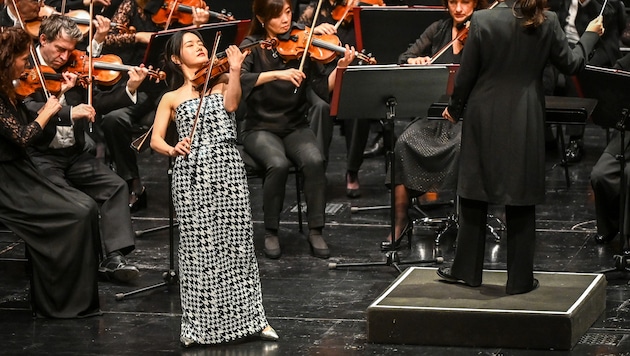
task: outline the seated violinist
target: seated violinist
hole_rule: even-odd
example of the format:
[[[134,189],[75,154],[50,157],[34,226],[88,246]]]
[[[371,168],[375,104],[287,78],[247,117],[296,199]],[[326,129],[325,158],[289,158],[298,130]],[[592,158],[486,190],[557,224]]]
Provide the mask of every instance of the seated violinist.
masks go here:
[[[461,125],[453,124],[446,120],[429,120],[420,117],[408,125],[395,144],[395,168],[394,177],[395,213],[395,239],[390,236],[380,244],[383,250],[401,247],[400,243],[406,235],[410,244],[411,240],[413,224],[408,217],[409,197],[419,196],[429,191],[439,191],[452,190],[456,188],[461,136]],[[456,38],[463,37],[467,30],[464,25],[475,10],[482,9],[487,5],[485,0],[442,0],[451,17],[432,23],[407,50],[399,56],[398,63],[423,65],[430,64],[433,58],[434,63],[459,63],[464,49],[464,41]],[[430,57],[439,52],[443,52],[439,57]]]
[[[303,71],[299,70],[303,54],[290,56],[286,53],[299,53],[300,49],[291,47],[297,42],[287,40],[294,33],[304,36],[303,26],[292,23],[291,0],[253,0],[254,15],[248,35],[242,45],[271,38],[278,38],[281,45],[271,50],[255,47],[243,62],[241,72],[242,98],[247,107],[243,124],[242,140],[245,150],[265,171],[263,182],[263,204],[265,231],[264,254],[270,258],[280,258],[281,252],[278,234],[280,213],[284,202],[285,191],[289,169],[295,165],[304,177],[303,190],[307,203],[309,232],[308,237],[312,255],[319,258],[327,258],[331,255],[328,246],[322,234],[325,223],[326,181],[324,157],[317,145],[315,135],[311,129],[305,115],[308,108],[307,92],[310,88],[319,96],[327,99],[334,86],[336,69],[326,76],[323,66],[309,56],[304,63]],[[346,46],[345,55],[337,60],[337,67],[345,67],[354,60],[354,48]]]
[[[41,2],[34,0],[6,0],[4,8],[0,12],[0,27],[10,27],[19,26],[19,20],[14,4],[16,4],[22,21],[29,21],[44,15],[46,10],[43,7]]]
[[[129,79],[126,86],[111,90],[106,93],[94,90],[93,105],[86,104],[87,91],[77,85],[77,73],[71,73],[67,67],[72,56],[76,56],[75,45],[82,39],[82,34],[73,21],[61,15],[52,15],[43,20],[40,27],[39,44],[36,50],[41,65],[50,67],[63,76],[61,92],[55,93],[63,107],[44,129],[43,134],[28,151],[34,163],[54,184],[74,194],[81,192],[95,201],[98,205],[100,214],[101,240],[104,245],[107,258],[100,263],[99,272],[105,277],[121,281],[127,281],[136,277],[139,272],[136,267],[127,263],[124,255],[132,251],[135,243],[127,201],[128,192],[126,183],[107,167],[85,150],[85,136],[88,128],[97,117],[97,113],[104,113],[125,106],[133,104],[136,99],[136,90],[147,74],[147,68],[135,67],[128,71]],[[47,101],[45,93],[40,89],[24,99],[26,107],[35,115]]]

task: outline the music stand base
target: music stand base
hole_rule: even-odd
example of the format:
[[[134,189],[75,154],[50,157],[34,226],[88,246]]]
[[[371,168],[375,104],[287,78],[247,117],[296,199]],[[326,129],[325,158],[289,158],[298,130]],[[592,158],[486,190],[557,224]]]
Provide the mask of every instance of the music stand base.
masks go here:
[[[150,291],[162,287],[168,287],[176,284],[179,282],[178,273],[174,270],[170,270],[163,273],[163,277],[164,281],[160,283],[149,286],[144,287],[139,289],[128,292],[118,293],[114,296],[117,301],[120,301],[127,297],[140,293]]]
[[[385,253],[386,261],[374,262],[346,263],[329,263],[329,269],[360,267],[383,266],[390,266],[396,269],[399,274],[403,272],[402,271],[399,265],[414,264],[421,264],[436,263],[440,264],[444,261],[443,257],[439,256],[434,259],[420,260],[408,261],[401,261],[400,257],[397,251],[389,251]]]

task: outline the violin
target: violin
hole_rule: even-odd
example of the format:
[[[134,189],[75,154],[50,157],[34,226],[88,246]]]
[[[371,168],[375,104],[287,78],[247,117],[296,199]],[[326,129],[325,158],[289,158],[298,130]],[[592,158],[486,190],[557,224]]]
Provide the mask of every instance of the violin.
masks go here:
[[[335,6],[331,13],[332,18],[339,23],[348,24],[352,22],[353,16],[352,8],[359,6],[385,6],[384,0],[346,0],[344,4]]]
[[[15,91],[18,97],[24,98],[32,94],[39,89],[43,87],[36,68],[29,68],[31,69],[26,69],[14,83]],[[62,74],[56,73],[54,69],[48,66],[40,65],[39,69],[43,75],[45,82],[45,86],[51,94],[58,96],[61,90],[61,86],[63,79]]]
[[[164,25],[174,20],[183,25],[191,25],[193,22],[193,17],[192,12],[194,7],[205,9],[207,6],[203,0],[184,0],[180,1],[176,0],[165,0],[163,4],[157,12],[151,16],[153,22],[158,25]],[[221,21],[232,21],[236,19],[224,10],[221,12],[209,11],[211,18],[215,18]]]
[[[121,58],[113,54],[107,54],[92,58],[92,79],[97,83],[101,85],[110,86],[116,84],[122,76],[122,72],[126,72],[135,67],[123,64]],[[62,69],[62,71],[67,71],[78,74],[80,77],[89,73],[89,54],[75,49],[72,53],[66,65]],[[158,82],[166,78],[165,72],[149,68],[148,73],[148,77]]]
[[[210,80],[214,80],[219,76],[229,71],[229,64],[226,52],[218,52],[212,64],[212,68],[210,74]],[[209,61],[200,69],[196,72],[192,80],[193,83],[196,90],[200,91],[207,80],[208,73],[210,69],[211,62]],[[278,43],[277,39],[269,39],[267,40],[262,40],[253,42],[239,47],[242,52],[260,44],[261,48],[269,50],[276,47]]]
[[[85,37],[88,33],[92,22],[89,14],[90,13],[84,10],[74,10],[63,15],[74,21]],[[25,22],[25,30],[31,37],[36,38],[39,36],[39,30],[43,16],[35,19]],[[127,28],[125,25],[112,22],[111,21],[110,26],[112,30],[115,29],[122,33],[134,33],[136,28],[132,27]],[[48,13],[57,13],[53,7],[47,5],[43,8],[49,7],[50,8]]]
[[[345,54],[346,48],[341,45],[339,38],[335,34],[323,35],[318,35],[314,34],[312,42],[307,52],[313,60],[326,64],[332,62],[337,56],[337,54]],[[306,27],[305,29],[293,28],[288,39],[279,41],[277,48],[278,54],[286,61],[288,61],[301,58],[306,50],[305,48],[309,34],[310,28]],[[372,57],[363,53],[355,51],[355,56],[362,62],[370,64],[375,64],[377,60]]]

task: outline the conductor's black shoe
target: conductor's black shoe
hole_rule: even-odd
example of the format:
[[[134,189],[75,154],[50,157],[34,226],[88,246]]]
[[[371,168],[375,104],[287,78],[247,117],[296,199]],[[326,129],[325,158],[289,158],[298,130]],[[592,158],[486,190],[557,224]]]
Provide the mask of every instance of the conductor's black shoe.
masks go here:
[[[593,236],[593,240],[598,244],[604,244],[608,243],[613,240],[616,236],[617,235],[616,233],[606,234],[599,234],[599,233]]]
[[[138,277],[139,271],[137,267],[131,264],[129,264],[123,255],[119,253],[114,253],[100,263],[98,271],[103,278],[120,282],[128,282]]]
[[[531,288],[519,291],[507,291],[506,289],[506,293],[510,295],[523,294],[530,292],[538,288],[539,286],[539,281],[535,278],[534,277]]]
[[[581,140],[571,140],[568,146],[565,151],[565,159],[567,163],[576,163],[582,160],[583,154],[583,144]]]
[[[451,269],[447,267],[440,267],[436,272],[437,274],[444,282],[449,283],[453,283],[453,284],[457,283],[466,285],[472,287],[478,287],[482,284],[471,284],[461,279],[459,279],[451,274]]]
[[[384,143],[382,134],[379,134],[374,140],[370,146],[363,152],[363,157],[365,158],[369,158],[378,156],[384,154]]]

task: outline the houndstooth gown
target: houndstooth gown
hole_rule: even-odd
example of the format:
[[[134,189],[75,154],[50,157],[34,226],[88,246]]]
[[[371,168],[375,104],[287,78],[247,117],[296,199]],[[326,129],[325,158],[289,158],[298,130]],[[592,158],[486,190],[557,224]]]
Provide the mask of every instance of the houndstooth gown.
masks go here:
[[[212,344],[232,341],[261,331],[267,324],[262,302],[259,274],[254,249],[249,194],[244,166],[235,144],[236,131],[234,115],[225,112],[221,93],[206,96],[188,157],[178,157],[174,166],[172,194],[180,230],[179,255],[180,286],[182,310],[181,335],[201,344]],[[176,109],[176,124],[179,137],[188,137],[200,99],[193,99],[182,102]]]

